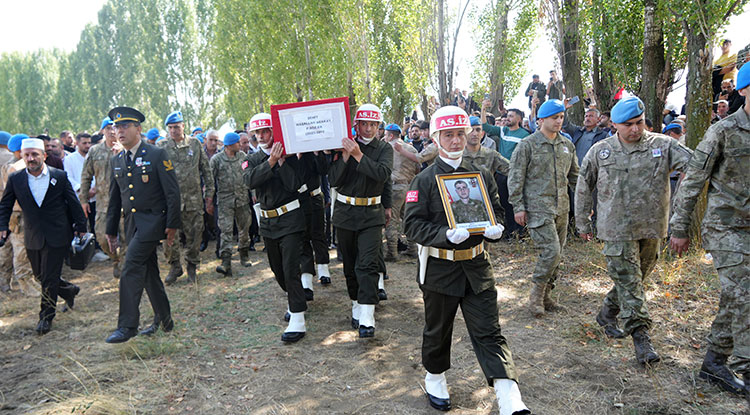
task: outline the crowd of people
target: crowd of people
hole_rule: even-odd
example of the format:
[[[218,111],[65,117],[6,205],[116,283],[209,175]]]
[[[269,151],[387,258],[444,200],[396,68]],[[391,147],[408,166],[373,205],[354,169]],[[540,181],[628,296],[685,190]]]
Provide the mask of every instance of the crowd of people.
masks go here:
[[[527,90],[529,113],[515,107],[494,115],[488,98],[479,104],[459,90],[448,105],[432,104],[428,119],[386,124],[380,107],[366,103],[355,110],[352,136],[343,138],[339,149],[287,155],[281,142],[275,141],[271,115],[259,112],[242,129],[220,136],[217,130],[194,127],[188,135],[182,114],[176,110],[164,119],[165,138],[157,127],[144,132],[145,117],[135,108],[117,107],[108,112],[96,134],[62,132],[59,138],[0,132],[0,158],[3,192],[0,208],[0,247],[0,289],[42,296],[37,333],[49,333],[60,296],[71,310],[81,287],[60,278],[72,238],[92,231],[100,249],[111,262],[113,277],[120,280],[118,328],[105,339],[110,344],[175,328],[165,285],[175,284],[184,273],[188,282],[197,281],[201,252],[216,240],[217,273],[231,277],[235,235],[241,267],[251,267],[250,255],[260,238],[276,281],[287,297],[283,343],[296,343],[306,335],[305,314],[316,285],[331,285],[329,249],[336,248],[351,304],[351,325],[361,338],[375,337],[375,305],[386,299],[387,264],[409,257],[418,259],[417,282],[423,294],[425,319],[422,350],[427,398],[434,409],[451,409],[447,382],[453,324],[459,305],[483,373],[496,392],[501,414],[531,414],[521,398],[513,356],[499,325],[495,278],[489,259],[493,242],[530,237],[539,252],[529,289],[528,310],[536,319],[561,309],[552,296],[570,230],[585,241],[600,239],[613,286],[595,319],[612,338],[632,337],[636,361],[651,365],[661,360],[648,334],[652,324],[642,284],[653,268],[665,239],[678,255],[686,251],[693,211],[704,184],[709,183],[707,211],[703,221],[703,247],[712,254],[722,286],[720,308],[712,327],[700,376],[735,394],[749,395],[750,355],[748,281],[750,274],[750,159],[750,65],[742,66],[733,79],[723,79],[717,98],[717,119],[694,152],[684,146],[685,122],[669,107],[660,123],[644,119],[644,103],[636,96],[621,97],[610,112],[601,112],[590,99],[567,98],[564,83],[553,70],[546,85],[535,75]],[[153,309],[153,320],[140,330],[140,299],[145,289]],[[574,125],[565,114],[572,105],[586,105],[583,126]],[[458,175],[452,183],[455,201],[435,178]],[[170,271],[161,282],[158,254],[160,245]],[[486,222],[478,231],[462,224]],[[471,198],[472,191],[485,196],[482,202]]]

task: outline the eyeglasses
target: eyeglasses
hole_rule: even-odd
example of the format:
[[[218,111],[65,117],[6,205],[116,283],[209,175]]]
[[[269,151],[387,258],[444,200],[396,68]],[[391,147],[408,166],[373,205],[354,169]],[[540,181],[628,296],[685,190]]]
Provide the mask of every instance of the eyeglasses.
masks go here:
[[[122,122],[124,123],[114,124],[113,128],[116,130],[125,130],[129,128],[132,124],[132,122]]]

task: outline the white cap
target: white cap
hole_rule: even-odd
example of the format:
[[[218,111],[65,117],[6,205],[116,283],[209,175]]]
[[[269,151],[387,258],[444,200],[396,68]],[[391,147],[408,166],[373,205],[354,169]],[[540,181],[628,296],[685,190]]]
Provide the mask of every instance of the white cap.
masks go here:
[[[267,113],[258,113],[252,117],[248,126],[248,131],[255,131],[260,129],[267,128],[272,129],[272,122],[271,115]]]
[[[34,138],[29,138],[22,140],[21,146],[21,150],[26,149],[38,149],[42,151],[45,151],[45,145],[43,140],[42,139]]]
[[[430,120],[430,138],[436,138],[440,131],[451,129],[463,128],[468,135],[471,131],[471,129],[469,117],[464,110],[456,106],[444,106],[435,111]]]

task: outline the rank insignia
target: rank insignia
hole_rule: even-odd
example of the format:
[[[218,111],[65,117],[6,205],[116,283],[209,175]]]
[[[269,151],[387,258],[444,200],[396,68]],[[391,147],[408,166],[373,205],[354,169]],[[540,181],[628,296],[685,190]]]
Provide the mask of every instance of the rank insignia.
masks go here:
[[[190,149],[187,154],[189,156],[187,157],[192,157],[194,154],[192,150],[193,149]]]
[[[145,175],[142,175],[142,182],[144,183],[148,183],[149,181],[149,176],[147,174],[143,174]]]
[[[567,154],[569,154],[569,151],[567,147],[563,147],[563,152]]]
[[[610,149],[606,148],[605,148],[601,150],[600,149],[599,155],[598,153],[599,158],[603,160],[607,159],[610,155],[611,153]]]
[[[174,169],[173,165],[171,161],[172,160],[164,160],[163,163],[164,166],[166,171],[170,171]]]

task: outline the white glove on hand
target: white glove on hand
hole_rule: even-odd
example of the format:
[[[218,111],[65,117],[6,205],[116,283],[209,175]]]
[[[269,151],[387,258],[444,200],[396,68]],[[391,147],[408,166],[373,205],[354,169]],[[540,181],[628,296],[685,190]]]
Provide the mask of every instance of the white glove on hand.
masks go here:
[[[499,239],[502,235],[504,230],[504,227],[500,224],[492,226],[486,227],[484,233],[484,237],[493,240]]]
[[[465,229],[448,229],[446,232],[446,237],[451,243],[455,244],[459,244],[468,239],[471,234]]]

